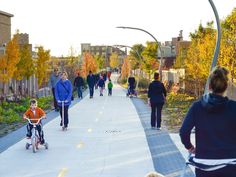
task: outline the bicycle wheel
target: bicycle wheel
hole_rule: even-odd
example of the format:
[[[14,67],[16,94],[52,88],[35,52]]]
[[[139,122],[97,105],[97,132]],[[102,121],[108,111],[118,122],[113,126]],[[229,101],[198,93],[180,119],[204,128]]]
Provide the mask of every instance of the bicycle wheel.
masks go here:
[[[32,141],[32,150],[34,154],[36,151],[36,142],[37,144],[36,140],[37,141],[36,137],[33,137],[31,141]]]

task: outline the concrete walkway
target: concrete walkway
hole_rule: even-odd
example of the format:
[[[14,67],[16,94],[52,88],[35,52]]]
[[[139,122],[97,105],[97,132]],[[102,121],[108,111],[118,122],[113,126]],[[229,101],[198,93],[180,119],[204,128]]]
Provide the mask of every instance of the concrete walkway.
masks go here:
[[[26,129],[24,127],[0,139],[0,177],[84,177],[144,177],[147,172],[154,171],[159,171],[167,177],[179,177],[185,164],[185,155],[186,151],[180,147],[178,136],[174,135],[169,135],[168,131],[164,129],[160,131],[150,129],[150,108],[141,100],[137,98],[126,98],[126,91],[114,82],[113,96],[109,97],[106,90],[103,97],[99,96],[98,90],[95,91],[95,95],[92,100],[87,96],[82,100],[75,100],[69,110],[69,118],[70,122],[68,131],[63,132],[59,126],[60,118],[58,112],[49,112],[47,115],[49,121],[44,127],[45,139],[49,144],[49,150],[45,150],[42,146],[36,153],[32,153],[31,149],[25,151],[25,144],[28,140],[24,139]],[[193,177],[194,173],[188,167],[185,177]],[[115,80],[116,76],[111,80]]]
[[[87,97],[73,106],[69,110],[69,117],[70,121],[68,131],[63,132],[59,126],[59,115],[44,126],[45,138],[49,145],[49,150],[45,150],[42,146],[35,154],[31,150],[25,150],[25,144],[27,140],[23,139],[0,154],[0,177],[77,177],[144,177],[147,172],[154,170],[153,162],[144,131],[138,115],[131,99],[126,98],[124,90],[119,86],[115,84],[112,97],[108,97],[106,91],[103,97],[98,96],[98,91],[95,92],[94,100]]]

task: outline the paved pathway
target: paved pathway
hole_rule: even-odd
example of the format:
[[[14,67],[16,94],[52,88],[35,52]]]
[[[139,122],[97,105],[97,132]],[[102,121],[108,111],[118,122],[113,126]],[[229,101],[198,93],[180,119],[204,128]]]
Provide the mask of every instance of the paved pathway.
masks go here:
[[[26,139],[22,139],[25,134],[25,127],[10,134],[3,138],[0,138],[0,165],[0,177],[79,177],[144,177],[147,172],[156,170],[162,173],[167,177],[179,177],[184,166],[184,159],[175,143],[166,130],[159,131],[150,129],[150,109],[142,100],[135,98],[130,99],[125,96],[125,91],[115,83],[113,91],[113,96],[108,97],[106,91],[104,96],[100,97],[97,90],[93,99],[89,99],[87,95],[82,101],[75,100],[69,110],[70,123],[68,131],[62,132],[59,126],[60,119],[57,112],[51,112],[46,115],[50,121],[44,126],[45,138],[49,145],[49,150],[45,150],[42,146],[37,153],[33,154],[31,150],[25,150]],[[194,177],[192,171],[188,168],[185,177]]]
[[[0,154],[0,177],[78,177],[133,177],[143,177],[148,172],[154,170],[151,154],[148,145],[143,128],[140,122],[137,112],[130,99],[126,98],[124,90],[115,84],[114,93],[112,97],[105,96],[100,98],[96,92],[93,100],[87,97],[80,102],[71,107],[69,111],[70,121],[68,131],[64,132],[59,128],[59,116],[44,126],[45,138],[49,145],[49,151],[42,148],[35,154],[30,150],[24,150],[26,140],[23,139]]]

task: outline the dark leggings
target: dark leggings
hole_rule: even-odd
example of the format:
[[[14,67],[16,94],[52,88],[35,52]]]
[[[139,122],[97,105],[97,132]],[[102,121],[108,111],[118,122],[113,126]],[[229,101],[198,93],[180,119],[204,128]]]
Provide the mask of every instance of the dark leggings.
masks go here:
[[[236,165],[228,165],[228,166],[217,170],[211,171],[204,171],[197,169],[195,169],[196,175],[196,177],[236,177]]]
[[[69,104],[68,106],[64,106],[64,125],[62,125],[62,121],[63,123],[62,118],[62,107],[59,107],[60,109],[61,123],[62,126],[67,127],[69,122],[68,116],[68,112]]]

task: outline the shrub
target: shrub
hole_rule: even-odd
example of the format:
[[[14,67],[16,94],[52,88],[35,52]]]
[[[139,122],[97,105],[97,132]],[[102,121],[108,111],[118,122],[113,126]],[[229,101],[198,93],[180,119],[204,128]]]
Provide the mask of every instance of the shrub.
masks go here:
[[[142,89],[148,89],[149,83],[150,83],[148,79],[144,78],[141,78],[139,82],[139,83],[138,87]]]

